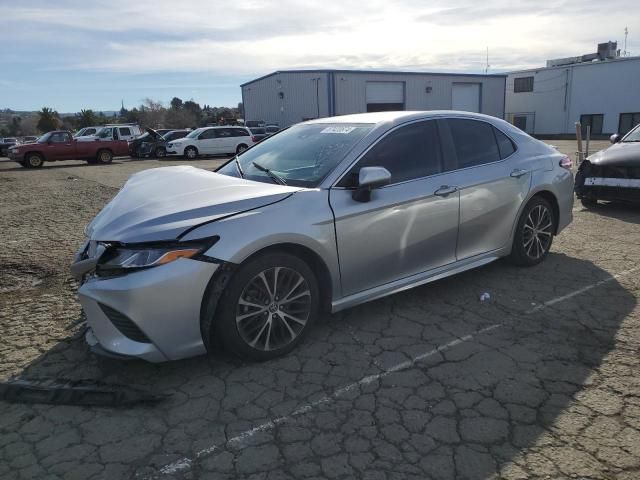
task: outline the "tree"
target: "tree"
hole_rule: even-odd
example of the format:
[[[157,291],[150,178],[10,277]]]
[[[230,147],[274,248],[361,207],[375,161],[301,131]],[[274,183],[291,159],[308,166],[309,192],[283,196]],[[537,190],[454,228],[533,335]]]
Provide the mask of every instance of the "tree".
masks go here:
[[[78,128],[81,128],[96,125],[98,121],[94,112],[90,109],[83,109],[78,113],[76,115],[76,123]]]
[[[21,120],[21,134],[24,136],[32,136],[38,134],[38,130],[37,125],[40,117],[36,114],[30,114]]]
[[[195,117],[195,121],[197,125],[200,125],[202,120],[202,110],[199,104],[192,99],[184,102],[184,109],[189,112]]]
[[[155,101],[149,98],[146,98],[140,107],[139,120],[143,127],[157,128],[163,125],[165,120],[166,111],[161,102]]]
[[[40,118],[38,122],[37,127],[42,133],[57,129],[59,124],[59,116],[57,112],[47,107],[43,107],[41,111],[38,113]]]
[[[176,97],[174,97],[171,101],[170,103],[171,109],[178,110],[182,108],[183,106],[183,102],[180,98]]]

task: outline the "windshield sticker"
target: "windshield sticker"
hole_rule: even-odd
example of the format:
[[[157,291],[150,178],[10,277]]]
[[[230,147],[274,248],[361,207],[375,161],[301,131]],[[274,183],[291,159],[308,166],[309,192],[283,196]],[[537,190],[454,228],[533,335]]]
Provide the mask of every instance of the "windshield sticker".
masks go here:
[[[346,127],[330,126],[332,127],[327,127],[320,132],[321,133],[345,134],[348,134],[357,128],[355,127]]]

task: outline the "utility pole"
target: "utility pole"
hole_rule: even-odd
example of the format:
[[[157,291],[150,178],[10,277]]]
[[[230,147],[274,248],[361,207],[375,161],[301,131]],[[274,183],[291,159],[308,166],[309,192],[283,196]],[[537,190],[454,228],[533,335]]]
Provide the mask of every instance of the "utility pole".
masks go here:
[[[489,62],[489,54],[488,45],[486,48],[486,65],[484,71],[485,74],[487,74],[490,67]]]
[[[628,29],[628,27],[625,27],[624,33],[625,35],[624,44],[623,57],[625,57],[628,55],[627,48]]]

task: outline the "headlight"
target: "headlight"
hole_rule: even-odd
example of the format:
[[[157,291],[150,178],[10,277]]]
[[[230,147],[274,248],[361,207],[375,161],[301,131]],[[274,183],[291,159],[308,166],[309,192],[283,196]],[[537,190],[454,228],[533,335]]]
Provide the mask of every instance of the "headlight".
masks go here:
[[[182,258],[193,258],[198,256],[213,245],[219,238],[214,237],[205,241],[164,244],[141,244],[133,245],[109,246],[98,262],[96,273],[100,276],[106,276],[122,274],[137,270],[145,269],[169,263]]]

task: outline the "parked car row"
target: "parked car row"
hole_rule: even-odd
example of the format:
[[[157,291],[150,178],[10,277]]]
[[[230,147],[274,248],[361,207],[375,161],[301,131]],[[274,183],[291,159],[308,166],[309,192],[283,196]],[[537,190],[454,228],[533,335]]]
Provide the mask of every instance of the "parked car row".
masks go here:
[[[50,132],[38,138],[36,142],[25,144],[11,143],[7,150],[8,157],[26,168],[37,168],[42,166],[44,162],[77,159],[93,163],[110,164],[114,156],[130,156],[134,158],[177,156],[183,156],[191,160],[203,155],[239,154],[263,139],[252,134],[251,130],[245,127],[226,126],[204,127],[192,131],[187,129],[171,130],[162,135],[156,130],[148,128],[140,135],[131,135],[140,128],[133,125],[107,125],[98,129],[95,135],[87,135],[73,136],[71,132],[62,130]]]

